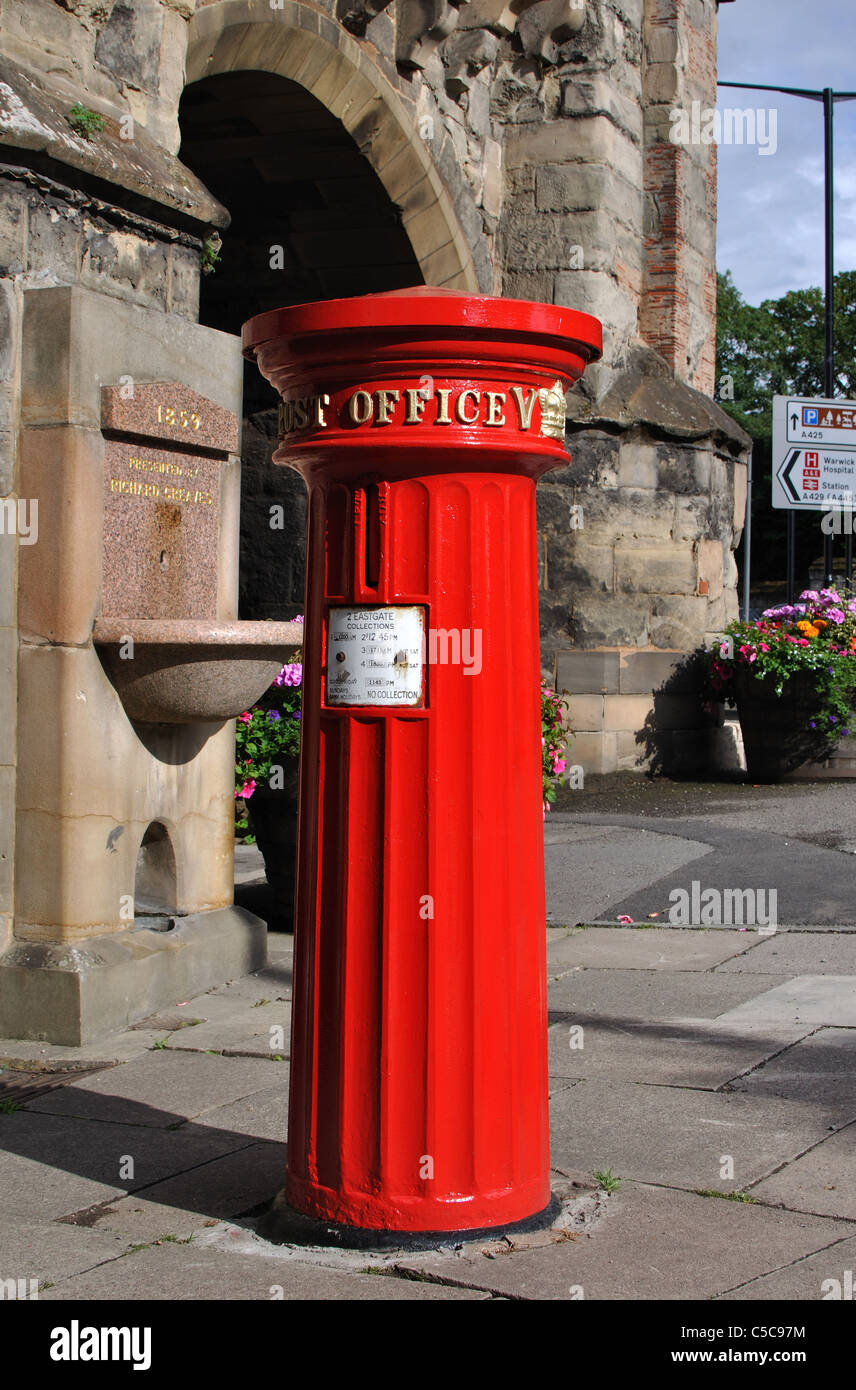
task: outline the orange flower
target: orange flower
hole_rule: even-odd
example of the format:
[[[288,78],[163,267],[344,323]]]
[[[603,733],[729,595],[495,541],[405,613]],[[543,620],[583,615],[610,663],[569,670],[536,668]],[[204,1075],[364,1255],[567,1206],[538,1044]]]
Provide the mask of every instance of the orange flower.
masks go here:
[[[797,629],[807,637],[813,637],[819,635],[819,628],[807,620],[803,620],[797,623]]]

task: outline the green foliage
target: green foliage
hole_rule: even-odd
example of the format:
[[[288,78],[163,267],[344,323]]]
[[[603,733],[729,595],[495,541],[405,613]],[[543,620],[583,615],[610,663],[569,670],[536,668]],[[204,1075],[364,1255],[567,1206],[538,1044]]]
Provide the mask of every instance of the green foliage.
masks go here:
[[[22,1103],[14,1101],[10,1097],[0,1101],[0,1114],[5,1114],[10,1115],[15,1113],[22,1108]]]
[[[258,783],[271,781],[271,768],[283,766],[298,757],[300,746],[302,694],[302,662],[298,660],[283,666],[274,682],[251,710],[243,712],[237,719],[236,730],[235,797],[245,801],[251,797]]]
[[[824,366],[825,332],[823,291],[815,287],[789,292],[776,300],[766,300],[757,308],[746,303],[728,271],[718,276],[717,311],[717,379],[723,408],[757,440],[770,438],[772,427],[772,397],[778,393],[815,397],[824,395]],[[835,362],[835,396],[850,397],[856,389],[856,270],[835,276],[834,291]],[[721,395],[722,377],[729,376],[733,384],[733,401]]]
[[[596,1170],[592,1175],[602,1190],[609,1192],[619,1191],[621,1180],[613,1174],[611,1168],[603,1170]]]
[[[717,401],[753,438],[753,581],[780,584],[784,577],[788,512],[771,507],[772,440],[772,401],[774,394],[795,394],[811,397],[824,397],[824,325],[823,294],[816,288],[793,291],[755,307],[746,303],[728,273],[718,276],[717,317]],[[835,278],[834,307],[836,396],[847,397],[856,394],[856,271],[845,271]],[[795,513],[797,584],[806,582],[808,569],[822,553],[822,537],[818,535],[817,512]]]
[[[212,274],[221,258],[219,254],[221,243],[219,235],[215,233],[210,236],[204,241],[201,254],[201,269],[203,274]]]
[[[300,744],[300,711],[258,705],[240,715],[236,728],[236,795],[246,800],[252,795],[257,784],[270,781],[272,769],[298,757]],[[282,701],[286,705],[291,701]]]
[[[541,680],[542,772],[543,801],[545,813],[555,801],[557,790],[563,781],[567,764],[565,756],[568,738],[563,719],[568,703],[566,699],[552,691],[545,680]]]
[[[77,134],[88,140],[92,138],[93,134],[100,132],[104,127],[106,123],[105,117],[89,109],[78,102],[73,105],[68,114],[67,120]]]
[[[750,670],[757,680],[769,679],[776,695],[781,696],[789,679],[801,672],[811,672],[814,700],[809,716],[809,730],[834,742],[851,733],[850,724],[856,700],[856,599],[831,588],[818,591],[804,590],[799,603],[767,609],[759,619],[748,622],[734,620],[726,627],[723,637],[708,654],[710,681],[718,699],[728,698],[736,672]]]

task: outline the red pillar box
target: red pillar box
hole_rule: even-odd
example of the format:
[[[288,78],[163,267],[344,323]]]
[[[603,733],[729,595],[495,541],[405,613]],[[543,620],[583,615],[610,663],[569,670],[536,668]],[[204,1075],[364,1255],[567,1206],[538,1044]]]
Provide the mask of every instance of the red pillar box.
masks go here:
[[[244,350],[281,394],[278,462],[300,470],[310,493],[294,1003],[286,1200],[297,1212],[349,1227],[404,1232],[448,1232],[506,1225],[542,1212],[550,1204],[535,482],[546,470],[564,466],[564,392],[601,353],[601,326],[594,318],[568,309],[425,288],[286,308],[256,317],[244,325]]]

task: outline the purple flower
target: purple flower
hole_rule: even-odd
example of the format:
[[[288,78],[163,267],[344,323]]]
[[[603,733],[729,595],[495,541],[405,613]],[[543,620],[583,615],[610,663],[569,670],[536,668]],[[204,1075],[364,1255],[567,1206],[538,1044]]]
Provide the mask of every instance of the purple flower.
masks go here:
[[[834,714],[829,716],[829,720],[832,724],[837,723],[837,718]]]
[[[845,621],[845,615],[842,610],[836,607],[831,607],[826,610],[825,615],[828,620],[838,625],[839,625]]]
[[[281,718],[279,711],[272,709],[267,712],[267,717],[268,721],[272,723],[277,721]]]
[[[301,718],[301,711],[292,711],[292,718],[299,721]]]
[[[814,721],[810,721],[808,726],[812,729],[816,729],[816,722]]]
[[[279,673],[275,678],[273,684],[279,687],[296,687],[301,685],[302,681],[302,663],[290,663],[283,666]]]
[[[806,606],[803,604],[789,605],[785,604],[777,607],[765,610],[762,616],[776,620],[787,619],[793,619],[804,616],[806,611]]]

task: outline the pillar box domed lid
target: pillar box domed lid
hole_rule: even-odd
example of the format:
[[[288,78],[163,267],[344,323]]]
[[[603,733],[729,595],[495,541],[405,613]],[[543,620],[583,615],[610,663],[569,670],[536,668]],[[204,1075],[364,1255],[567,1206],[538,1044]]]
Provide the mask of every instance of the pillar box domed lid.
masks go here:
[[[282,392],[303,377],[299,368],[328,361],[364,366],[368,356],[390,359],[391,353],[402,366],[409,345],[422,366],[428,357],[448,364],[449,360],[526,362],[570,382],[578,380],[586,366],[602,357],[602,326],[595,317],[563,306],[465,293],[428,286],[417,287],[350,298],[311,302],[264,312],[243,325],[242,346],[245,357],[256,360],[262,373]]]

